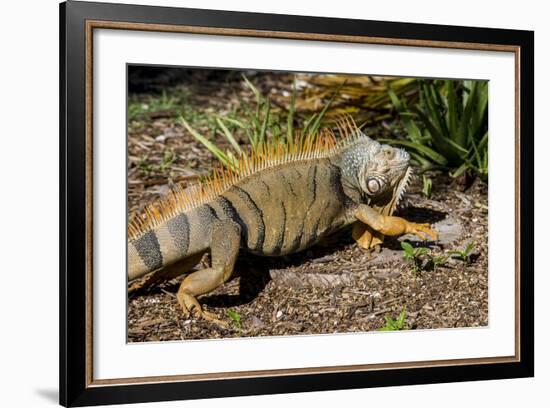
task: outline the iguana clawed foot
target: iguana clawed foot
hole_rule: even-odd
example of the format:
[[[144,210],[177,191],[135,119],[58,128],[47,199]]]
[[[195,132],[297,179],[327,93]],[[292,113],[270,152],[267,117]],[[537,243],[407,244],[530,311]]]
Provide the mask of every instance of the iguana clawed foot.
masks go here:
[[[228,327],[228,323],[221,320],[213,313],[204,310],[196,298],[192,295],[188,293],[184,292],[178,292],[177,297],[178,302],[182,309],[185,317],[191,317],[202,318],[206,320],[216,324],[224,328]]]
[[[430,228],[430,224],[426,223],[420,223],[407,222],[407,228],[406,232],[414,234],[422,240],[426,240],[430,237],[434,241],[438,239],[438,233]]]

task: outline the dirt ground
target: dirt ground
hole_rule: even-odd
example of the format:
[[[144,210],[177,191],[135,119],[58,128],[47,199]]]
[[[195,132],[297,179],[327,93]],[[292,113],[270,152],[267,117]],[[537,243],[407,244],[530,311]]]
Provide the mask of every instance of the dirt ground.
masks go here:
[[[402,310],[406,311],[405,329],[425,329],[484,326],[488,324],[487,185],[477,180],[468,186],[439,172],[432,172],[433,190],[429,199],[422,194],[421,180],[417,178],[409,190],[407,202],[398,214],[412,221],[432,223],[440,231],[442,240],[435,242],[419,242],[410,236],[386,240],[381,251],[372,253],[361,249],[351,240],[349,231],[342,231],[329,246],[317,246],[298,254],[276,258],[264,258],[245,254],[239,255],[234,278],[213,292],[199,298],[205,308],[231,324],[225,328],[200,319],[188,319],[183,316],[175,297],[181,277],[130,295],[128,301],[128,340],[132,342],[352,332],[377,330],[384,326],[386,316],[396,318]],[[191,183],[212,168],[213,156],[178,123],[177,118],[181,113],[205,134],[209,131],[209,115],[236,112],[242,100],[254,97],[243,86],[239,76],[225,77],[223,83],[203,72],[185,75],[173,84],[171,76],[156,82],[135,82],[134,88],[146,92],[129,95],[134,111],[129,110],[128,202],[130,211],[134,211],[167,191],[172,183]],[[420,272],[413,271],[411,262],[403,258],[399,240],[408,240],[415,246],[429,247],[429,253]],[[436,268],[427,263],[428,258],[465,247],[470,242],[474,243],[472,254],[465,260],[452,257]],[[150,109],[150,96],[158,91],[155,87],[173,91],[185,100],[170,100],[165,94],[155,110]],[[268,75],[254,79],[263,89],[275,94],[277,81]],[[386,132],[392,126],[380,126],[371,132]],[[185,112],[172,107],[184,103]]]

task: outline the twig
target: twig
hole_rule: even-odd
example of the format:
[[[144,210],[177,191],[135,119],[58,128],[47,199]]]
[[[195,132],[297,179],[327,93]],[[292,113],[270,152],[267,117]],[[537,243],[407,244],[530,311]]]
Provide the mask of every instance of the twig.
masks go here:
[[[377,311],[373,312],[371,315],[371,316],[375,316],[389,312],[393,311],[392,310],[392,308],[387,308]]]
[[[161,291],[166,294],[173,298],[176,298],[176,295],[162,288],[161,287]]]
[[[377,306],[379,307],[389,304],[393,303],[401,298],[398,297],[397,298],[393,298],[385,301],[384,302],[380,302]]]

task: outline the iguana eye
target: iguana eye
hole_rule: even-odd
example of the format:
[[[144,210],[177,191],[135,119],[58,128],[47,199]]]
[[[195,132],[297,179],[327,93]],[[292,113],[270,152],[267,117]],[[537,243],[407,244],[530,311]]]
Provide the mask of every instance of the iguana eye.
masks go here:
[[[367,188],[370,193],[375,193],[379,192],[381,188],[381,181],[375,178],[370,178],[368,179],[367,180],[367,185],[366,183]]]

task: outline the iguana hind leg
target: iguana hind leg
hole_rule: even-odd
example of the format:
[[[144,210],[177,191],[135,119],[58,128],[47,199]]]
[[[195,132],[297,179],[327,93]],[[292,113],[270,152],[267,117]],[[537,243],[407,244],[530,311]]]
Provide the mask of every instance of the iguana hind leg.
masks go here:
[[[211,292],[230,278],[235,264],[240,246],[241,232],[240,226],[236,223],[227,219],[226,221],[221,221],[213,225],[211,247],[211,267],[194,272],[185,278],[181,284],[177,294],[177,299],[185,314],[188,315],[193,314],[214,322],[225,326],[225,323],[217,319],[215,315],[204,311],[197,299],[197,296]]]
[[[356,210],[355,214],[356,218],[371,228],[375,231],[384,235],[395,236],[410,233],[417,235],[420,239],[424,240],[430,238],[437,241],[438,234],[430,228],[430,225],[425,223],[421,224],[408,221],[400,217],[390,216],[380,214],[370,207],[366,205],[362,205]]]

